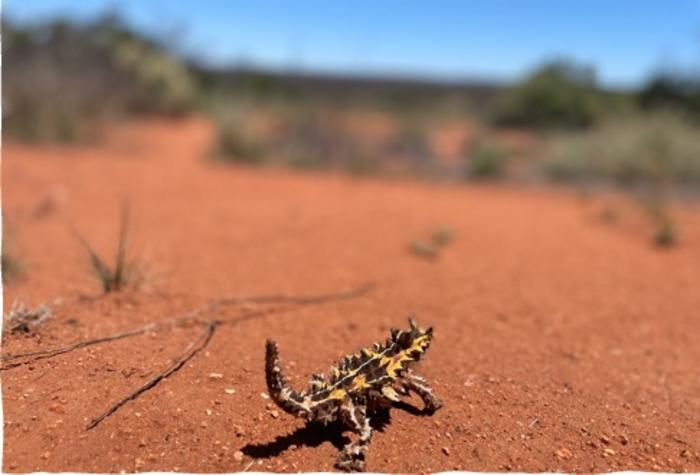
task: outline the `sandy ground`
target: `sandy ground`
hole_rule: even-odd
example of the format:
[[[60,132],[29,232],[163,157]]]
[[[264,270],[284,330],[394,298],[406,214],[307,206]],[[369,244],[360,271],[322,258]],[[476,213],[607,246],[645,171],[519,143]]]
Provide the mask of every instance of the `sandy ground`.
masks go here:
[[[1,372],[4,403],[4,471],[183,471],[198,472],[331,470],[343,436],[337,430],[305,429],[302,421],[277,413],[264,396],[263,353],[266,336],[278,340],[290,379],[298,387],[345,353],[386,337],[391,326],[405,326],[408,314],[435,328],[435,342],[419,368],[446,404],[434,417],[395,407],[374,438],[367,456],[368,471],[403,472],[450,470],[585,471],[634,470],[700,471],[700,213],[696,204],[680,205],[675,211],[682,232],[681,246],[667,251],[649,245],[649,231],[632,206],[620,207],[620,222],[605,226],[597,217],[600,200],[554,190],[523,190],[491,186],[427,184],[230,167],[204,159],[211,139],[211,128],[201,119],[174,123],[151,121],[116,129],[100,147],[43,147],[3,144],[3,204],[6,227],[26,271],[21,279],[5,288],[5,306],[20,298],[32,306],[51,303],[55,315],[29,336],[5,336],[3,354],[55,347],[84,338],[106,335],[187,312],[217,298],[276,294],[309,295],[343,291],[371,281],[375,289],[355,298],[302,306],[217,328],[207,346],[175,373],[89,430],[85,424],[127,393],[153,377],[202,334],[200,325],[183,325],[75,351]],[[68,231],[65,220],[70,219],[103,255],[114,253],[120,204],[125,197],[132,204],[133,254],[147,275],[141,290],[101,296],[82,249]],[[428,237],[440,225],[452,229],[456,237],[434,261],[418,257],[407,250],[410,240]],[[273,302],[220,307],[217,317],[227,319],[278,306]]]

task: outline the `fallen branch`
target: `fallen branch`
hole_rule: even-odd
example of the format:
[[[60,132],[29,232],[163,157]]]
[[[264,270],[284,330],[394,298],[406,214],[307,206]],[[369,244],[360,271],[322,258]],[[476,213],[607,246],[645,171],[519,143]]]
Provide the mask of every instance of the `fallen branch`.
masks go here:
[[[96,426],[106,418],[112,414],[129,401],[135,399],[145,392],[157,385],[161,381],[177,371],[208,344],[212,337],[218,323],[214,321],[203,322],[205,330],[197,341],[189,344],[185,349],[169,366],[138,388],[125,396],[111,406],[101,414],[90,421],[86,426],[86,430],[90,430]]]
[[[200,318],[205,314],[223,306],[238,305],[249,303],[269,303],[284,302],[292,304],[284,307],[251,311],[228,320],[217,320],[216,323],[227,324],[233,324],[275,313],[280,313],[294,309],[298,306],[319,304],[327,302],[354,298],[369,292],[374,287],[374,283],[367,283],[349,291],[310,296],[289,296],[275,295],[241,298],[217,299],[182,316],[170,318],[151,323],[133,330],[114,334],[103,337],[78,341],[65,346],[38,351],[0,355],[0,361],[7,362],[0,367],[0,371],[12,369],[44,359],[50,358],[80,349],[99,344],[141,335],[168,327],[174,327]]]
[[[199,317],[205,312],[213,309],[213,304],[196,309],[183,316],[164,320],[148,324],[133,330],[114,334],[103,337],[78,341],[65,346],[38,351],[10,354],[0,356],[0,361],[13,361],[26,358],[25,360],[6,364],[0,367],[0,371],[14,368],[35,362],[44,359],[53,357],[83,348],[99,344],[118,340],[130,337],[142,335],[149,332],[156,331],[166,326],[173,326],[193,320]]]
[[[322,303],[327,301],[348,299],[356,297],[368,292],[374,288],[375,283],[369,282],[349,291],[324,294],[312,296],[295,296],[273,295],[248,297],[228,298],[220,299],[215,302],[221,305],[244,304],[251,303],[284,303],[305,304]]]

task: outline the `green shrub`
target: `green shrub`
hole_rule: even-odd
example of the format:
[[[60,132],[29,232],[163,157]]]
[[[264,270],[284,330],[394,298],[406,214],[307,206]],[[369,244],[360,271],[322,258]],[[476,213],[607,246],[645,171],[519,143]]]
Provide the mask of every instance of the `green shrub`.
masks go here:
[[[522,126],[541,128],[580,128],[589,126],[595,122],[599,114],[598,98],[596,94],[594,76],[590,69],[564,62],[558,61],[543,66],[532,73],[526,80],[507,91],[498,108],[494,120],[497,125]]]
[[[15,279],[21,274],[23,268],[19,260],[13,255],[9,251],[7,247],[7,243],[4,239],[1,258],[2,278],[2,282],[5,284],[11,283]]]
[[[696,116],[700,116],[700,80],[678,74],[660,73],[650,79],[646,85],[642,87],[637,96],[639,104],[646,109],[674,109],[678,111],[686,112]]]
[[[671,183],[690,185],[700,184],[700,142],[697,138],[700,134],[699,129],[676,115],[664,115],[626,117],[617,119],[585,132],[571,133],[561,133],[550,137],[545,144],[543,165],[545,173],[553,179],[565,181],[607,181],[625,185],[645,185]]]
[[[476,141],[470,147],[468,151],[467,174],[468,177],[480,179],[490,179],[499,178],[503,176],[511,156],[510,150],[503,146],[495,142]]]
[[[219,123],[217,126],[217,148],[214,153],[216,158],[224,161],[237,162],[251,164],[258,164],[262,163],[264,152],[262,145],[251,137],[247,136],[243,129],[232,123],[224,124]]]
[[[59,20],[20,27],[3,20],[3,133],[23,140],[36,141],[72,141],[93,136],[104,121],[131,114],[157,114],[180,115],[192,109],[197,101],[197,84],[183,63],[170,54],[162,45],[132,32],[116,17],[108,16],[89,23],[71,23]]]

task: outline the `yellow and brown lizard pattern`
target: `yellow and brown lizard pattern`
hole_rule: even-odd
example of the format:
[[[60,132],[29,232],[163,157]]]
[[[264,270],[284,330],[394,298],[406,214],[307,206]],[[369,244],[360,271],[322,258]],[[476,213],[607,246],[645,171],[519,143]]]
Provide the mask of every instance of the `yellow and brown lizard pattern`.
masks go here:
[[[377,343],[354,354],[348,355],[331,368],[331,374],[328,379],[322,374],[313,375],[308,390],[300,392],[291,389],[283,375],[277,344],[268,338],[266,346],[266,379],[270,397],[284,411],[307,420],[327,423],[339,421],[358,434],[359,438],[344,447],[336,462],[336,468],[349,471],[360,471],[364,469],[364,453],[372,438],[369,414],[371,409],[390,405],[392,401],[398,402],[401,395],[407,395],[410,390],[419,395],[425,404],[425,412],[432,413],[441,407],[442,403],[434,394],[423,378],[413,373],[410,367],[426,353],[432,341],[432,328],[425,329],[419,328],[414,320],[410,320],[410,329],[406,331],[392,329],[389,339],[384,343]]]

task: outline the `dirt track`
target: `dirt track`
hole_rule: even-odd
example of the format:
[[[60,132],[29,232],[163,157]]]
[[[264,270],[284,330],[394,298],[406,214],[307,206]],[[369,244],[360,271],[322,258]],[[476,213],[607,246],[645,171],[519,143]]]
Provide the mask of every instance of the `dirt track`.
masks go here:
[[[273,294],[308,295],[347,290],[369,281],[377,283],[373,291],[357,298],[310,306],[218,328],[207,347],[176,373],[87,432],[84,425],[112,403],[159,372],[203,331],[197,326],[183,326],[85,349],[2,372],[5,422],[4,471],[185,471],[196,472],[332,470],[339,434],[304,430],[301,422],[283,414],[275,417],[264,398],[263,343],[267,336],[278,340],[292,383],[301,387],[312,372],[325,371],[336,357],[386,336],[390,326],[405,326],[408,314],[435,328],[436,340],[420,368],[446,406],[431,418],[396,408],[369,448],[367,466],[370,471],[507,470],[527,471],[700,470],[700,212],[689,205],[675,211],[682,226],[682,245],[666,252],[651,247],[633,208],[622,208],[622,222],[610,227],[596,220],[597,201],[557,191],[435,185],[228,167],[203,159],[211,136],[206,122],[195,120],[179,123],[151,122],[120,129],[100,148],[31,147],[3,144],[3,203],[5,222],[27,271],[21,281],[5,288],[6,307],[17,297],[33,305],[54,302],[55,316],[32,337],[8,337],[2,353],[33,350],[124,330],[191,310],[214,298]],[[121,198],[127,196],[132,204],[135,252],[148,262],[148,278],[141,292],[102,296],[88,269],[83,251],[65,228],[68,215],[104,255],[113,253]],[[457,237],[434,262],[409,253],[407,243],[441,226],[451,227]],[[270,303],[220,309],[221,318],[269,307]]]

